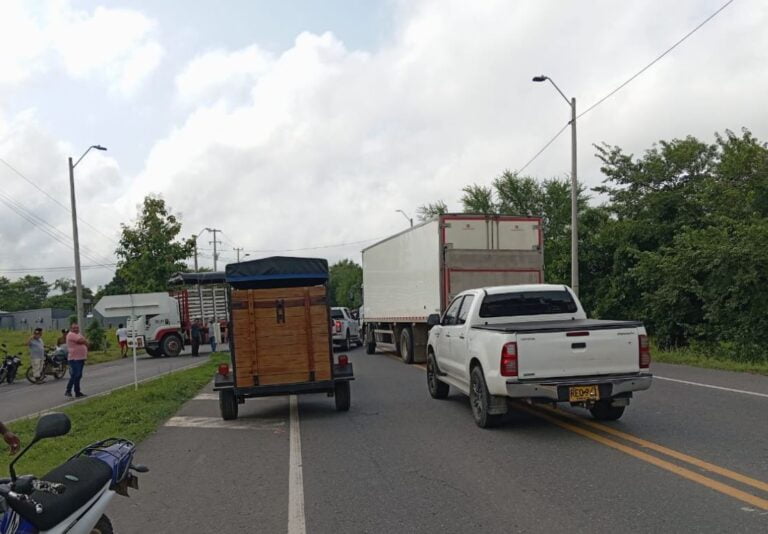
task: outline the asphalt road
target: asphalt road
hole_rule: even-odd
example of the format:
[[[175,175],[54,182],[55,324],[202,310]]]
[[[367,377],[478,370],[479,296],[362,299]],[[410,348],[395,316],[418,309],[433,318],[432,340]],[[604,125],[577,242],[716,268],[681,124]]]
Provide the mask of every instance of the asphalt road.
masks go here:
[[[19,418],[37,414],[55,407],[75,401],[63,395],[70,375],[58,380],[49,375],[45,383],[38,385],[30,384],[24,376],[26,369],[19,369],[19,375],[13,384],[0,384],[0,421],[9,422]],[[124,359],[86,366],[81,384],[83,392],[90,396],[108,391],[121,386],[132,384],[134,380],[133,361],[130,356]],[[187,351],[177,358],[154,358],[144,355],[137,357],[137,372],[138,380],[145,379],[196,363],[197,358],[192,358]],[[200,355],[209,354],[203,350],[208,346],[202,346]]]
[[[358,350],[350,353],[357,379],[352,385],[352,409],[347,413],[335,412],[333,400],[320,395],[298,396],[298,420],[290,415],[289,397],[247,400],[237,421],[221,422],[215,395],[208,389],[138,447],[137,461],[149,465],[151,472],[141,476],[141,489],[128,499],[116,498],[108,511],[118,532],[302,532],[315,533],[380,532],[764,532],[768,531],[768,378],[657,364],[652,369],[659,377],[649,391],[638,394],[622,420],[608,424],[595,423],[584,410],[514,409],[502,427],[485,431],[474,426],[467,398],[454,392],[446,401],[432,400],[427,393],[424,370],[381,354],[369,356]],[[298,451],[290,436],[300,434]]]

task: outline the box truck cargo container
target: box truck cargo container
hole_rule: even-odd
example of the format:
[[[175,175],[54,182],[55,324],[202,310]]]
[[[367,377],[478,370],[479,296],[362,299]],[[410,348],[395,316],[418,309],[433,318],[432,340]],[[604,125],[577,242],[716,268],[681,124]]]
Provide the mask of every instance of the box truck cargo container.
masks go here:
[[[543,238],[540,218],[459,214],[444,214],[372,245],[362,251],[363,275],[363,321],[366,349],[370,355],[379,347],[396,351],[406,363],[426,361],[427,318],[430,314],[441,313],[453,296],[467,289],[489,286],[543,283]]]

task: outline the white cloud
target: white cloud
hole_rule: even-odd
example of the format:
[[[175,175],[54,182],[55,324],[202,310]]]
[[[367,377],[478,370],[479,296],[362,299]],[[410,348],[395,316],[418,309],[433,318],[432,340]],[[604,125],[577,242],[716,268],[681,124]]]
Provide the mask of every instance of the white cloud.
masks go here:
[[[49,71],[59,66],[73,79],[93,79],[106,84],[113,92],[126,96],[133,95],[145,79],[158,67],[165,51],[156,38],[156,23],[138,11],[98,7],[92,12],[76,10],[67,2],[49,2],[38,12],[33,12],[31,4],[12,1],[3,5],[3,15],[0,19],[0,79],[0,85],[16,85],[39,73]]]

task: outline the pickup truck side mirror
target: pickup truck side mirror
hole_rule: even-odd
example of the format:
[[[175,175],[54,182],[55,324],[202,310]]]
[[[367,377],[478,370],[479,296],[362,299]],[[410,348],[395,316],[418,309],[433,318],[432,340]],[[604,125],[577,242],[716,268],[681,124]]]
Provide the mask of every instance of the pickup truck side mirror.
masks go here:
[[[431,327],[432,326],[439,325],[440,323],[440,315],[438,314],[430,314],[427,318],[427,325]]]

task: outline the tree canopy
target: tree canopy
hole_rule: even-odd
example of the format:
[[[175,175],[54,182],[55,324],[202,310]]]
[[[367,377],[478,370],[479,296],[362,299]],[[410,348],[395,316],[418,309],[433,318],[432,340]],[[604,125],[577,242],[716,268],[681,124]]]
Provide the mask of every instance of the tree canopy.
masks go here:
[[[147,196],[140,207],[138,217],[133,226],[122,224],[122,233],[116,253],[118,257],[116,274],[112,281],[103,289],[103,294],[136,293],[162,291],[167,290],[167,281],[174,272],[186,269],[184,261],[194,253],[194,239],[176,240],[181,230],[181,223],[177,216],[172,213],[162,198]]]
[[[330,298],[332,306],[338,306],[347,307],[351,309],[358,308],[362,303],[362,267],[353,261],[348,259],[344,259],[330,266],[329,289]]]

